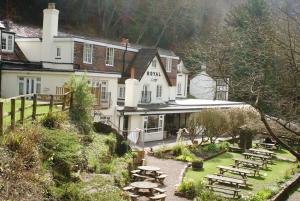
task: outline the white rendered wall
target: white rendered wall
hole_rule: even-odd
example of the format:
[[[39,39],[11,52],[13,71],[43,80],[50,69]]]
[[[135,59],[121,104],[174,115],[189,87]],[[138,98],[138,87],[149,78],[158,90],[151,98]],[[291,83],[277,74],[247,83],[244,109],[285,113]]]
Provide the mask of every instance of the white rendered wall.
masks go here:
[[[215,80],[210,77],[206,72],[201,72],[201,73],[193,78],[190,82],[190,94],[195,97],[199,99],[202,99],[213,100],[215,97],[216,84]]]
[[[41,41],[37,40],[33,40],[29,41],[30,40],[21,40],[16,38],[16,41],[22,51],[28,60],[32,62],[40,62],[41,60]]]
[[[54,94],[56,94],[56,87],[61,87],[65,84],[64,83],[68,81],[71,75],[67,73],[60,73],[44,72],[40,72],[18,71],[7,71],[3,70],[2,81],[2,96],[6,98],[16,96],[20,95],[19,94],[18,77],[40,77],[41,79],[41,93]]]
[[[161,103],[165,102],[169,100],[170,92],[170,87],[163,72],[162,68],[159,63],[158,61],[157,61],[156,68],[153,68],[151,64],[150,65],[140,81],[139,90],[137,96],[141,101],[141,96],[143,88],[143,85],[148,84],[148,90],[151,91],[151,103]],[[157,85],[161,85],[162,87],[162,97],[160,98],[156,98],[156,89]],[[161,76],[149,76],[147,75],[147,71],[155,72],[160,73]],[[156,60],[158,59],[155,57]]]

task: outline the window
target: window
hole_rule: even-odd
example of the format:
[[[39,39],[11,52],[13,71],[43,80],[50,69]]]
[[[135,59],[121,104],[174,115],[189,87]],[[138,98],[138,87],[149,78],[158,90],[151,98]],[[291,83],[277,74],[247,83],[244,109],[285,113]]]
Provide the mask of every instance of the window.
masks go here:
[[[157,64],[157,60],[155,58],[152,62],[152,67],[155,68],[156,68]]]
[[[19,95],[24,95],[24,77],[19,77]]]
[[[39,77],[19,77],[18,79],[19,95],[29,94],[34,93],[41,93],[41,78]]]
[[[113,66],[114,64],[114,48],[106,48],[106,59],[105,63],[106,61],[106,66]]]
[[[156,96],[157,98],[161,98],[162,96],[162,86],[161,85],[157,85]]]
[[[91,44],[84,44],[83,55],[83,63],[90,64],[92,64],[93,48],[93,45]]]
[[[125,88],[126,87],[123,86],[119,87],[119,89],[118,98],[123,99],[125,99]]]
[[[179,83],[177,83],[177,94],[180,95],[182,94],[182,85],[179,81]]]
[[[14,50],[14,36],[13,34],[3,33],[2,34],[1,43],[1,47],[2,51],[11,52],[15,51]]]
[[[58,47],[56,49],[56,56],[57,58],[61,58],[61,49],[62,48]]]
[[[228,88],[227,84],[228,80],[229,79],[225,80],[226,78],[225,79],[219,78],[220,79],[216,79],[216,99],[219,100],[227,100],[228,98]]]
[[[144,131],[147,133],[152,133],[162,131],[163,129],[164,116],[162,115],[150,115],[148,116],[144,116]]]
[[[166,70],[167,72],[171,72],[172,70],[172,59],[171,58],[167,58],[166,61]]]

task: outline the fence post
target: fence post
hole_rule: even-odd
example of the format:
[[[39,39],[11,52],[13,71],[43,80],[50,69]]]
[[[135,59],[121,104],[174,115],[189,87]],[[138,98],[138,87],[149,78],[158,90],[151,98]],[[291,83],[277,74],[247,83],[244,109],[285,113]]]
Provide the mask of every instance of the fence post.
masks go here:
[[[15,108],[16,110],[15,105],[16,101],[14,97],[12,100],[11,98],[11,130],[12,130],[14,131],[16,127],[16,124],[15,111],[16,113]]]
[[[0,102],[0,134],[1,136],[4,132],[4,124],[3,126],[4,120],[3,122],[4,118],[3,120],[4,116],[4,106],[3,108],[4,104],[1,100]]]
[[[37,105],[37,94],[34,94],[33,97],[33,103],[32,108],[33,106],[32,111],[32,119],[33,121],[36,120]]]
[[[20,123],[23,124],[24,124],[25,114],[25,97],[23,96],[21,97],[21,101],[20,116]]]
[[[63,100],[62,111],[64,111],[66,106],[66,99],[67,95],[65,93],[63,96]]]
[[[54,100],[54,96],[52,95],[50,95],[50,99],[49,112],[52,113],[53,109]]]

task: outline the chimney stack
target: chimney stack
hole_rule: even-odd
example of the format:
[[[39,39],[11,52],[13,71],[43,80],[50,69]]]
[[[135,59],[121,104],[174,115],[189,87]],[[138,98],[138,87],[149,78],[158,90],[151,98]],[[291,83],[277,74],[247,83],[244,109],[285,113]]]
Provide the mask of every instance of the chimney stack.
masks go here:
[[[55,9],[55,3],[48,3],[48,9]]]
[[[130,71],[131,75],[131,79],[134,79],[135,77],[135,68],[133,66],[131,69],[131,73]]]

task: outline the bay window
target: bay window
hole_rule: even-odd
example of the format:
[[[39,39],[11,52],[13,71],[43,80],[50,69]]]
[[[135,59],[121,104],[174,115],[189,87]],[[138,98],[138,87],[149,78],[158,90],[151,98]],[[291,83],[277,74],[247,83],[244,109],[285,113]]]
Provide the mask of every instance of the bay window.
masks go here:
[[[144,129],[145,133],[151,133],[163,131],[164,117],[163,115],[151,115],[147,116],[144,116]]]

